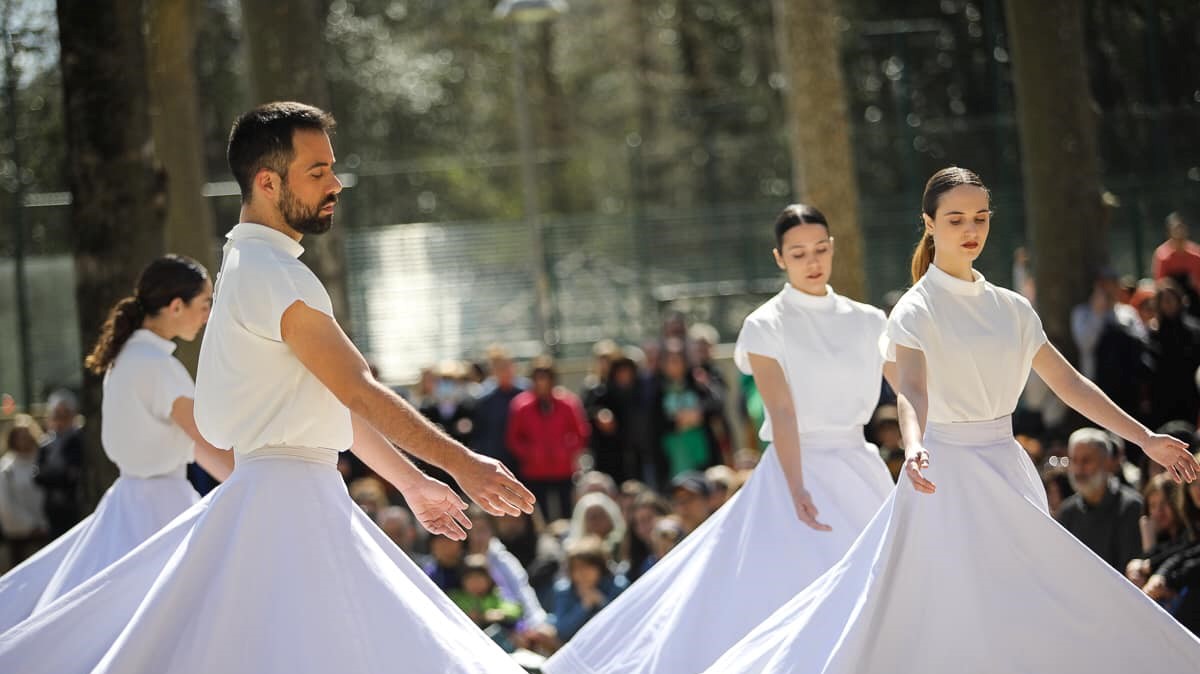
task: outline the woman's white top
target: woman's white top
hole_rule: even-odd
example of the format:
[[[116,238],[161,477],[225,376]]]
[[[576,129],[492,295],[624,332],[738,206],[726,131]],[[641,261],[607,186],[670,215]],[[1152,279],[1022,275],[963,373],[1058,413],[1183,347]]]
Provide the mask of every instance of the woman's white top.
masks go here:
[[[169,474],[182,468],[194,460],[194,442],[171,417],[171,411],[176,399],[194,397],[194,382],[180,361],[173,356],[177,344],[146,329],[138,329],[129,338],[115,359],[103,382],[101,438],[104,451],[124,475],[143,478]]]
[[[789,285],[745,318],[735,349],[735,363],[743,373],[752,374],[749,359],[751,353],[774,359],[780,364],[789,386],[800,432],[843,429],[868,423],[880,397],[883,359],[878,347],[886,322],[885,314],[875,307],[857,302],[836,294],[827,285],[824,297],[806,294]],[[771,421],[767,415],[759,436],[766,441],[773,441]]]
[[[297,301],[333,317],[330,297],[318,278],[298,259],[304,247],[281,232],[258,224],[240,223],[230,231],[216,287],[212,311],[201,348],[196,389],[196,420],[202,434],[211,444],[244,454],[265,446],[307,447],[346,450],[353,444],[349,410],[302,364],[281,337],[281,320],[285,311]]]
[[[893,310],[887,324],[887,339],[882,342],[889,360],[895,360],[895,345],[921,350],[925,356],[928,405],[928,421],[943,423],[993,420],[1013,413],[1028,377],[1033,358],[1047,340],[1040,319],[1026,298],[1012,291],[992,285],[976,270],[973,282],[958,279],[931,265],[925,276],[903,295]]]

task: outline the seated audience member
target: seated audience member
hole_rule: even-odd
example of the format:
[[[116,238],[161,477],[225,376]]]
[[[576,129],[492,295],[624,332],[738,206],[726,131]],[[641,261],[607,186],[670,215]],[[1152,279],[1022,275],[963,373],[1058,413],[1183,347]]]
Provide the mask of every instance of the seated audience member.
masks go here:
[[[1088,547],[1119,571],[1124,571],[1130,560],[1141,556],[1141,539],[1138,521],[1143,509],[1143,499],[1136,491],[1122,484],[1112,473],[1113,460],[1116,455],[1114,442],[1104,431],[1093,428],[1084,428],[1074,432],[1068,440],[1069,476],[1076,493],[1063,502],[1059,512],[1059,522]]]
[[[377,524],[392,541],[411,559],[420,567],[424,568],[431,563],[430,556],[417,551],[417,544],[421,534],[412,514],[405,508],[401,506],[388,506],[378,513],[376,520]]]
[[[466,613],[470,619],[509,652],[515,649],[510,633],[515,627],[522,614],[522,606],[516,602],[505,599],[490,573],[487,558],[483,555],[474,554],[466,557],[462,565],[461,578],[461,588],[450,590],[448,594],[452,601]]]
[[[605,544],[607,553],[611,560],[618,553],[625,533],[625,521],[616,502],[604,493],[594,492],[583,496],[576,505],[572,517],[570,530],[566,542],[568,547],[575,541],[590,535],[600,538]]]
[[[1045,469],[1042,473],[1042,482],[1046,492],[1050,515],[1057,520],[1063,501],[1075,493],[1071,485],[1067,469],[1054,467]]]
[[[654,544],[655,527],[660,519],[671,514],[671,505],[659,495],[650,490],[638,497],[633,507],[631,520],[632,524],[627,535],[628,563],[629,571],[628,575],[630,582],[637,581],[657,560]]]
[[[735,452],[733,468],[737,471],[741,472],[754,470],[761,458],[762,451],[752,448],[743,448]]]
[[[562,541],[543,521],[536,509],[532,515],[523,514],[517,517],[500,517],[493,520],[496,536],[518,560],[527,573],[529,584],[534,590],[541,606],[547,608],[552,607],[554,583],[561,574],[564,557]]]
[[[597,536],[586,536],[572,542],[567,548],[567,577],[560,579],[555,588],[554,619],[560,640],[565,643],[589,620],[612,601],[627,585],[625,578],[611,572],[606,544]]]
[[[1143,574],[1150,574],[1142,590],[1149,596],[1159,602],[1182,624],[1194,633],[1200,634],[1200,481],[1196,481],[1179,490],[1180,509],[1187,533],[1187,542],[1144,561]]]
[[[516,628],[512,636],[519,636],[522,644],[541,643],[553,638],[554,632],[536,592],[530,583],[528,574],[519,560],[494,533],[497,520],[506,518],[494,518],[477,505],[472,505],[466,513],[474,526],[468,531],[467,548],[472,555],[482,555],[486,560],[492,577],[503,599],[517,603],[521,608],[520,620],[510,627]]]
[[[648,485],[638,480],[627,480],[621,484],[617,500],[621,512],[627,523],[632,522],[633,516],[633,510],[638,499],[644,494],[651,491]]]
[[[869,427],[872,441],[877,447],[881,457],[885,462],[895,482],[904,464],[904,451],[901,445],[899,425],[897,409],[895,405],[881,405],[875,410]]]
[[[430,559],[424,568],[425,572],[438,587],[447,592],[451,590],[461,588],[461,575],[462,563],[466,552],[466,543],[438,535],[430,538]]]
[[[1145,513],[1139,522],[1141,528],[1143,553],[1150,558],[1168,550],[1175,549],[1181,544],[1190,541],[1189,531],[1184,523],[1184,516],[1181,510],[1183,504],[1181,497],[1182,486],[1176,483],[1169,475],[1162,473],[1151,479],[1142,493],[1145,505]]]
[[[671,497],[675,513],[681,520],[685,533],[689,534],[697,528],[712,514],[709,506],[712,489],[703,473],[696,471],[689,471],[679,475],[671,482]]]
[[[661,518],[655,523],[652,536],[653,544],[653,553],[650,562],[650,566],[663,558],[680,543],[685,535],[684,526],[681,519],[676,515],[672,514]]]
[[[586,494],[599,492],[607,495],[610,499],[617,500],[619,496],[617,484],[610,475],[596,470],[592,470],[582,474],[576,483],[573,493],[573,503],[578,503]]]
[[[1129,563],[1126,568],[1126,576],[1140,587],[1145,585],[1151,576],[1167,559],[1191,546],[1197,542],[1197,533],[1200,528],[1200,489],[1195,490],[1197,499],[1193,499],[1188,487],[1178,485],[1166,473],[1155,475],[1143,492],[1147,514],[1141,518],[1143,555]]]
[[[708,506],[710,511],[714,512],[722,506],[731,498],[741,483],[736,472],[728,466],[718,465],[709,468],[704,472],[705,476],[711,487]]]
[[[368,517],[376,519],[379,513],[390,505],[388,500],[386,487],[382,481],[374,477],[364,477],[353,481],[348,488],[352,500],[359,505]]]

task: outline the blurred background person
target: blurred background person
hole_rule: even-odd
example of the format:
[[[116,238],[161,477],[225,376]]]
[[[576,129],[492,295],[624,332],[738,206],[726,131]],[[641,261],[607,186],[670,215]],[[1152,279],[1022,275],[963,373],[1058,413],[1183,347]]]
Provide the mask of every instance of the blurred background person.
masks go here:
[[[484,455],[498,459],[514,471],[519,468],[508,447],[506,437],[509,416],[512,400],[529,386],[528,380],[517,377],[516,367],[509,352],[501,346],[492,346],[486,351],[491,377],[484,382],[481,393],[472,406],[474,427],[471,437],[471,447]]]
[[[597,536],[586,536],[572,542],[566,550],[567,574],[556,586],[554,609],[554,620],[561,642],[567,642],[587,623],[623,591],[627,585],[626,579],[612,572],[605,542]]]
[[[1178,284],[1169,277],[1159,281],[1154,303],[1155,319],[1149,334],[1149,348],[1153,363],[1149,381],[1150,421],[1156,427],[1173,420],[1182,420],[1195,424],[1200,413],[1200,393],[1197,389],[1195,376],[1200,366],[1200,320],[1186,313],[1188,299]]]
[[[38,451],[44,433],[33,417],[26,414],[16,414],[5,438],[4,452],[0,457],[0,532],[3,536],[2,541],[8,553],[9,565],[16,567],[47,543],[50,527],[44,509],[44,495],[42,489],[35,481]]]
[[[660,429],[661,465],[668,480],[684,472],[704,469],[719,462],[719,454],[708,423],[709,416],[720,413],[721,402],[713,396],[710,389],[695,380],[682,340],[668,340],[663,357],[658,406],[658,424]]]
[[[43,489],[45,496],[45,511],[50,523],[50,538],[55,539],[65,533],[82,519],[80,496],[80,485],[84,467],[83,458],[84,454],[82,429],[80,425],[79,409],[76,396],[67,389],[59,389],[49,396],[47,402],[47,434],[38,456],[38,469],[35,480]]]
[[[1138,522],[1144,507],[1143,499],[1136,491],[1121,483],[1112,473],[1111,462],[1116,453],[1114,442],[1105,431],[1094,428],[1084,428],[1073,432],[1068,441],[1070,482],[1075,494],[1065,499],[1060,507],[1058,521],[1081,542],[1119,571],[1124,571],[1130,560],[1142,555],[1140,528]]]
[[[543,356],[533,361],[531,373],[532,388],[519,394],[512,401],[506,441],[518,464],[518,475],[534,494],[545,517],[549,520],[567,517],[572,509],[573,475],[590,435],[581,402],[576,396],[558,385],[558,375],[553,359]]]

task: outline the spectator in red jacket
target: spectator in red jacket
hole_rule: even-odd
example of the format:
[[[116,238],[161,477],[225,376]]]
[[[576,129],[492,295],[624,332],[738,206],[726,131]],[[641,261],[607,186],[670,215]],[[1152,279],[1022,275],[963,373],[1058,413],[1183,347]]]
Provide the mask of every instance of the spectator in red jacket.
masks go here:
[[[548,357],[540,357],[534,361],[531,376],[532,388],[512,399],[507,433],[507,443],[518,464],[519,474],[538,500],[547,521],[570,516],[572,497],[572,480],[578,458],[586,446],[589,430],[580,400],[573,394],[557,385],[557,373],[553,360]]]

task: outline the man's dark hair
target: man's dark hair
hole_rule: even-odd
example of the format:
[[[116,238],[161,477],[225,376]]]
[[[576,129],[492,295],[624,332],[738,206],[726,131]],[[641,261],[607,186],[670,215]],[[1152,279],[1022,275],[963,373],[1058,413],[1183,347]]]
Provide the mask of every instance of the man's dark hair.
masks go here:
[[[297,102],[272,102],[257,107],[235,119],[230,135],[227,153],[228,164],[240,188],[243,203],[248,203],[251,198],[253,179],[261,169],[270,169],[286,179],[288,166],[294,158],[293,134],[297,130],[313,130],[331,134],[337,124],[331,114],[313,106]]]

